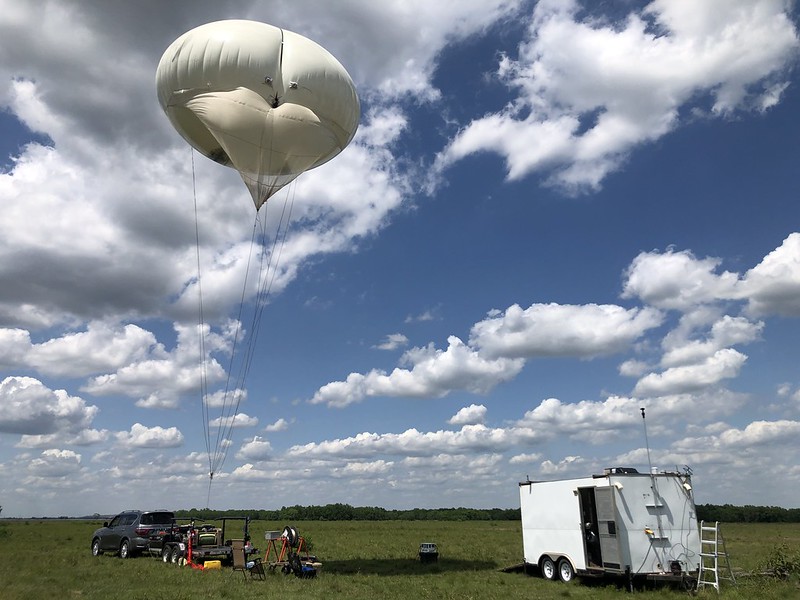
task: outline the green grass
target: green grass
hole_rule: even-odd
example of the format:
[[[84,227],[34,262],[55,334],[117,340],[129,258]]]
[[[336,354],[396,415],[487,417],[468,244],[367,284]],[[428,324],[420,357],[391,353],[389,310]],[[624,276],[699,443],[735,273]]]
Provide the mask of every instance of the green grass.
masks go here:
[[[203,572],[174,566],[144,556],[125,561],[109,555],[92,558],[89,547],[91,533],[100,523],[73,521],[0,521],[0,599],[9,600],[127,599],[132,600],[248,599],[298,596],[306,600],[340,598],[393,600],[402,598],[429,599],[601,599],[619,598],[624,592],[609,584],[587,585],[577,581],[566,585],[519,573],[503,573],[501,568],[522,562],[521,528],[518,522],[300,522],[292,524],[312,543],[312,549],[324,565],[317,579],[303,580],[277,573],[269,574],[266,582],[245,580],[240,573],[229,570]],[[735,571],[756,571],[766,556],[778,546],[800,547],[800,524],[750,525],[734,524],[721,526]],[[741,577],[738,587],[725,587],[719,597],[744,600],[757,597],[761,600],[800,598],[797,575],[785,582],[762,576]],[[438,542],[442,558],[437,564],[423,565],[416,560],[418,544],[423,541]],[[263,534],[266,530],[281,530],[286,523],[255,521],[250,529],[255,543],[266,550]],[[684,598],[687,592],[660,589],[637,592],[637,598]],[[698,597],[717,598],[713,589],[706,589]]]

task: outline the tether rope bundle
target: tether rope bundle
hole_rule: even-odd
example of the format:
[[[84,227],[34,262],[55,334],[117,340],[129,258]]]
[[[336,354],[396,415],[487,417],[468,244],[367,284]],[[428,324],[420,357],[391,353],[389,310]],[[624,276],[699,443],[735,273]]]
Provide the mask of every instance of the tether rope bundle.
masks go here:
[[[200,251],[201,246],[194,159],[194,150],[192,150],[192,185],[194,206],[198,301],[198,330],[200,361],[200,389],[204,435],[207,455],[209,480],[206,506],[210,505],[211,487],[214,475],[220,471],[227,457],[231,436],[239,410],[244,388],[253,360],[263,312],[275,281],[281,256],[287,239],[295,195],[295,185],[290,185],[285,199],[270,248],[267,252],[267,227],[269,206],[275,201],[264,203],[264,220],[260,219],[260,209],[255,214],[248,257],[228,364],[226,381],[219,416],[216,420],[216,436],[212,446],[211,412],[209,407],[208,360],[206,340],[207,335],[202,287],[202,273]],[[257,289],[254,299],[250,331],[234,385],[231,385],[236,353],[242,333],[244,307],[247,302],[247,289],[253,252],[260,247],[258,264]]]

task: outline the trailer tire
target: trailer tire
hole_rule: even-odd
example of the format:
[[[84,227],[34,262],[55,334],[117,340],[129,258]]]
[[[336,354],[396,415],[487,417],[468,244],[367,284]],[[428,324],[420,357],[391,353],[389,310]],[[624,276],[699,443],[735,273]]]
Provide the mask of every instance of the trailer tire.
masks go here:
[[[173,564],[179,564],[181,557],[181,549],[177,546],[173,546],[172,551],[170,555],[170,562]]]
[[[165,545],[162,549],[161,556],[162,562],[167,563],[171,562],[170,561],[171,551],[171,546]]]
[[[555,580],[557,577],[556,563],[548,556],[543,556],[540,561],[540,569],[542,577],[548,580]]]
[[[574,578],[575,572],[569,560],[565,558],[561,558],[558,562],[558,567],[557,569],[559,578],[562,582],[567,583],[571,582]]]

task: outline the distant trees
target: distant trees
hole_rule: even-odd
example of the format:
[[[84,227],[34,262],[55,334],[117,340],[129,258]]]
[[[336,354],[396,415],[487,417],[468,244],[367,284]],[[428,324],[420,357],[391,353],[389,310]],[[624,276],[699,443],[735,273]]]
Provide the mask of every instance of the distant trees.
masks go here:
[[[218,511],[193,509],[176,511],[175,516],[181,518],[191,518],[197,520],[209,520],[229,516],[248,515],[255,520],[280,521],[357,521],[412,520],[462,521],[483,520],[520,520],[520,509],[478,509],[460,508],[389,510],[379,507],[354,507],[348,504],[336,503],[322,506],[302,506],[298,505],[286,507],[276,510],[234,510]]]
[[[489,509],[455,508],[391,510],[373,506],[361,507],[354,507],[348,504],[336,503],[322,506],[304,506],[296,505],[273,510],[256,509],[219,511],[204,509],[179,510],[175,512],[176,517],[193,519],[197,521],[210,520],[226,517],[247,515],[256,520],[276,521],[289,523],[297,521],[374,521],[393,520],[416,521],[520,521],[520,509]],[[697,506],[698,519],[708,521],[733,522],[800,522],[800,508],[787,509],[779,507],[766,507],[749,505],[743,506],[703,504]]]
[[[705,504],[697,506],[698,519],[708,521],[751,523],[773,523],[790,522],[795,523],[800,522],[800,508],[789,509],[771,506],[766,507],[753,505],[737,506],[728,504],[720,505]]]

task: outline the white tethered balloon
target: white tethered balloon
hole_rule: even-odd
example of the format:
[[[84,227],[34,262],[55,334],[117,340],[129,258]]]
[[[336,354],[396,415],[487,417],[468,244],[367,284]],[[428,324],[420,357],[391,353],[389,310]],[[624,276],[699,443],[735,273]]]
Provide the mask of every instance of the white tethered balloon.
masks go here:
[[[178,133],[199,152],[217,162],[237,170],[249,189],[257,209],[271,196],[305,171],[325,163],[344,149],[355,135],[360,116],[360,105],[352,79],[336,58],[318,44],[298,34],[260,22],[244,20],[225,20],[205,24],[183,34],[166,49],[157,67],[156,82],[160,104]]]

